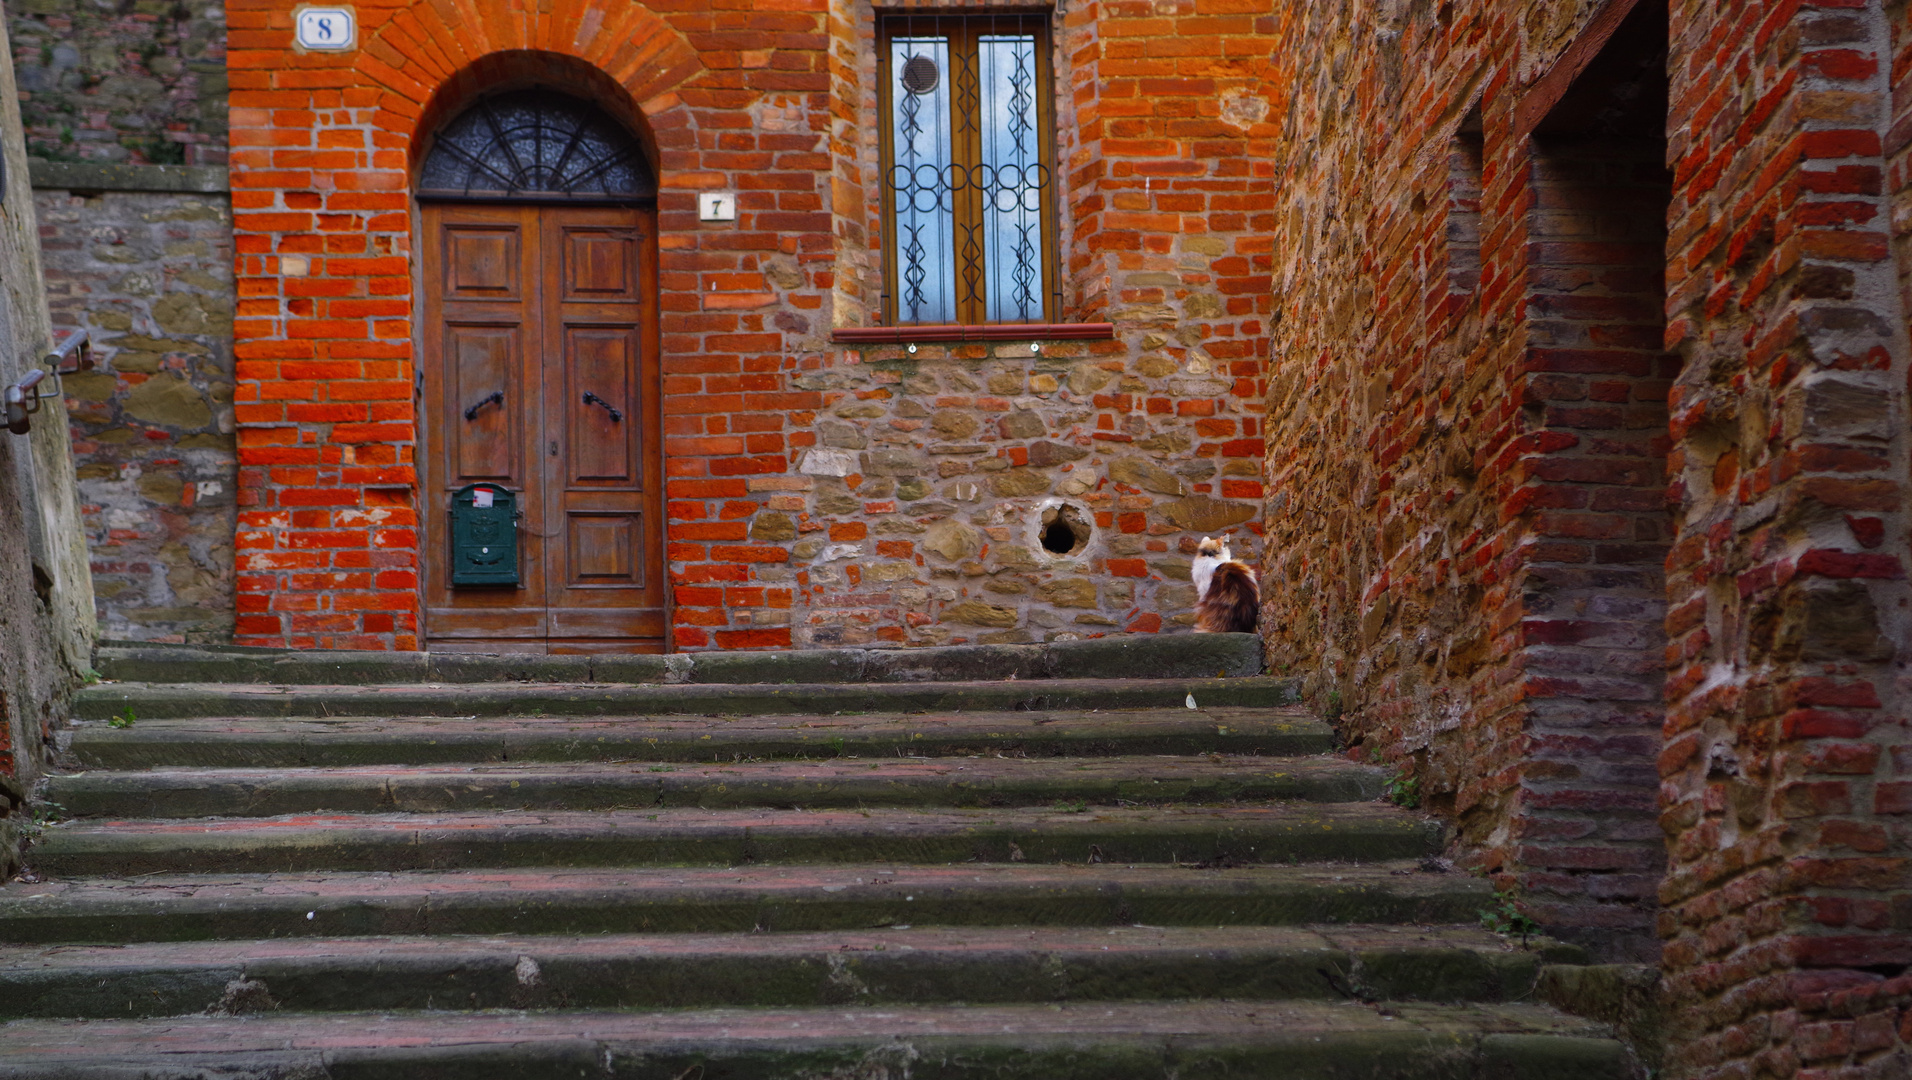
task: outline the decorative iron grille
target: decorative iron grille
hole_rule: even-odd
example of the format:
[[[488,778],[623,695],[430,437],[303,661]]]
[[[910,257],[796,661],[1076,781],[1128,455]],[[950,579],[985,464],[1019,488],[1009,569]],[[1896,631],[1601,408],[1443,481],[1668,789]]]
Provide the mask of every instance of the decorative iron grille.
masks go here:
[[[479,100],[441,130],[426,158],[419,185],[420,197],[529,199],[559,197],[569,200],[650,198],[656,194],[657,184],[636,140],[621,125],[595,107],[560,94],[540,91],[521,91]]]
[[[880,23],[879,74],[882,89],[887,315],[893,324],[1052,322],[1057,308],[1053,94],[1046,18],[1011,13],[965,16],[886,16]]]

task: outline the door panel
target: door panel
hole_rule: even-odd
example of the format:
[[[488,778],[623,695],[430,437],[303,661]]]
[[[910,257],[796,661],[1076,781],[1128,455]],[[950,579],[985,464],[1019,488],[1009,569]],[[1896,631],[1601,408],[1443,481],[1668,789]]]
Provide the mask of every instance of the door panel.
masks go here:
[[[641,533],[642,515],[582,514],[569,514],[571,584],[577,585],[604,585],[621,586],[642,585],[641,567],[644,554]]]
[[[574,223],[563,227],[565,301],[609,300],[637,302],[637,234],[629,229]]]
[[[448,226],[445,232],[445,298],[449,300],[470,299],[515,300],[520,297],[522,275],[521,225],[467,223]]]
[[[662,471],[655,414],[658,408],[653,214],[650,210],[556,206],[427,205],[424,212],[426,273],[424,352],[427,639],[431,648],[544,652],[662,651],[665,628],[661,565]],[[521,586],[452,588],[448,582],[448,509],[452,492],[478,479],[497,482],[520,495]]]
[[[451,454],[460,481],[495,480],[515,488],[522,473],[520,465],[523,436],[520,412],[511,403],[524,395],[519,377],[523,366],[521,327],[509,325],[464,325],[447,323],[444,328],[444,350],[451,403],[467,402],[454,418],[458,421],[438,429],[452,443]]]
[[[631,482],[639,478],[637,437],[643,422],[635,407],[642,404],[634,389],[639,346],[637,327],[565,327],[563,347],[571,377],[566,408],[572,482]]]

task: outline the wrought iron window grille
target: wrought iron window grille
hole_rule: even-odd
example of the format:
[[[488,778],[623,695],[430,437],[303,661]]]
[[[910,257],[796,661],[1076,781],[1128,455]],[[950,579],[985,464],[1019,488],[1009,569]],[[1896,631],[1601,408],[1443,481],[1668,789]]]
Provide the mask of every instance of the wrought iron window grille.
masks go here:
[[[884,237],[884,317],[891,326],[1053,323],[1060,315],[1060,271],[1057,251],[1054,93],[1048,15],[993,12],[962,15],[893,14],[878,17],[878,69]]]
[[[636,139],[618,122],[591,104],[550,91],[516,91],[479,100],[442,128],[428,153],[419,177],[418,196],[422,199],[540,201],[546,200],[619,202],[655,198],[658,185]]]

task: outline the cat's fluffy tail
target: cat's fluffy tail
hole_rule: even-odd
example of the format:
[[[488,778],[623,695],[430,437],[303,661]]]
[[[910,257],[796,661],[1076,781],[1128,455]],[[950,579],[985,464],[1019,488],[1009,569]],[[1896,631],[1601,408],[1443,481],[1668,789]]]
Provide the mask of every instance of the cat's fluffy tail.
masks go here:
[[[1259,603],[1258,586],[1252,573],[1240,562],[1227,562],[1216,568],[1208,588],[1196,609],[1196,628],[1204,632],[1253,632],[1258,622]]]

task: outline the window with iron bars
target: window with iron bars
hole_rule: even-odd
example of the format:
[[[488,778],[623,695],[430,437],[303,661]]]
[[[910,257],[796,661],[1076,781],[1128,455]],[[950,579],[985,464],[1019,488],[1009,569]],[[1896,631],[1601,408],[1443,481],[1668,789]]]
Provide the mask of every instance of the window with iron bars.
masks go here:
[[[1056,224],[1055,122],[1048,16],[990,12],[971,15],[887,15],[879,18],[878,40],[885,259],[885,318],[892,326],[1054,322],[1060,309]]]

